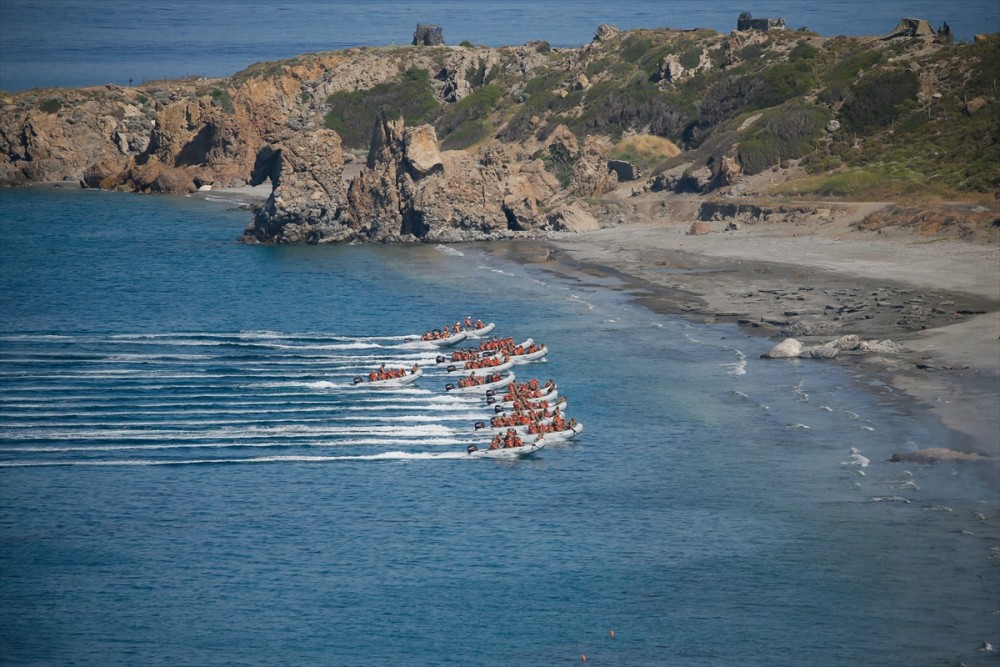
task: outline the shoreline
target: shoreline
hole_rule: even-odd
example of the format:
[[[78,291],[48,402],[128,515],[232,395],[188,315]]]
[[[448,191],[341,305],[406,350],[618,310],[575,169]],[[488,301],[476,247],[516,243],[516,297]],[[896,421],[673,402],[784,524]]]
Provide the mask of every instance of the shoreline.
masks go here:
[[[952,434],[956,450],[1000,460],[1000,244],[939,237],[923,237],[912,231],[860,231],[851,227],[878,204],[854,204],[858,214],[837,219],[755,224],[724,232],[720,222],[710,234],[689,234],[691,220],[684,220],[684,202],[670,219],[649,216],[588,232],[551,232],[547,238],[480,242],[485,251],[520,263],[545,264],[545,269],[568,276],[615,277],[636,303],[653,311],[707,324],[731,323],[750,335],[770,338],[776,344],[788,336],[808,345],[821,345],[851,333],[866,341],[890,341],[900,349],[891,353],[840,351],[833,360],[805,360],[809,363],[850,364],[879,379],[915,405],[932,412]],[[187,197],[225,202],[246,210],[265,201],[272,187],[267,184],[196,191]]]
[[[928,239],[910,234],[888,236],[849,229],[850,219],[837,223],[778,223],[696,236],[686,233],[690,223],[656,221],[626,224],[578,234],[557,234],[546,240],[486,244],[486,251],[518,262],[533,264],[567,277],[616,278],[637,303],[653,311],[704,323],[732,323],[749,335],[768,337],[776,344],[791,336],[808,345],[820,345],[852,333],[862,340],[891,341],[899,350],[891,353],[840,351],[833,360],[807,359],[802,363],[830,363],[855,366],[866,377],[874,376],[915,409],[929,410],[952,435],[949,450],[1000,460],[1000,246],[955,240]],[[776,358],[768,363],[788,363]]]

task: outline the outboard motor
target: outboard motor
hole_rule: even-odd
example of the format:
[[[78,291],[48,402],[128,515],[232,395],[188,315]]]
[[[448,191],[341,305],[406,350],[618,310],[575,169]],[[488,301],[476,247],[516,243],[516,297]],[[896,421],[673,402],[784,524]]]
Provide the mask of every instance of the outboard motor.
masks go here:
[[[447,368],[447,372],[453,372],[456,370],[456,366],[454,365],[449,365]]]
[[[353,381],[355,385],[360,384],[364,382],[364,379],[360,376],[356,376]]]
[[[475,430],[480,430],[486,427],[485,422],[480,421],[475,423]]]
[[[450,384],[446,384],[446,391],[450,391],[455,389],[455,386],[456,385],[448,383]]]
[[[505,412],[504,406],[500,405],[495,405],[494,407],[495,413],[501,413]]]
[[[446,357],[442,355],[438,355],[436,358],[436,363],[442,363],[448,360]]]
[[[467,453],[471,454],[477,451],[478,451],[478,447],[474,444],[470,444],[467,448]]]

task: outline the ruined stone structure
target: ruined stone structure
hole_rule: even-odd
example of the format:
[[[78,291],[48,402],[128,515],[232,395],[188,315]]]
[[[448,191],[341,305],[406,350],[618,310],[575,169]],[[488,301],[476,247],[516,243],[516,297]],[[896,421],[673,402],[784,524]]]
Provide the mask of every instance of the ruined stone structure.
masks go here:
[[[762,18],[754,19],[750,12],[742,12],[739,16],[737,24],[737,30],[742,31],[752,30],[763,31],[767,31],[777,29],[787,29],[783,18]]]
[[[443,29],[439,26],[434,24],[417,24],[413,38],[412,45],[417,46],[435,46],[444,45]]]

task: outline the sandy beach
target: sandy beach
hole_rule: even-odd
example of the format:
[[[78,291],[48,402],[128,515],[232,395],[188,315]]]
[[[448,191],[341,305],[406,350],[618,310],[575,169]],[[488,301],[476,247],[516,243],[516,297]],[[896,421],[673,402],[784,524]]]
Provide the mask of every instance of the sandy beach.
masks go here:
[[[1000,457],[1000,254],[995,230],[973,240],[924,236],[911,231],[858,231],[856,221],[872,206],[863,205],[855,215],[834,220],[805,220],[789,223],[760,223],[725,232],[725,222],[712,222],[710,234],[690,235],[692,220],[669,216],[577,234],[557,234],[539,249],[537,244],[514,243],[505,249],[497,246],[490,251],[527,261],[545,263],[548,270],[594,279],[615,279],[643,305],[660,312],[680,315],[702,322],[734,322],[747,332],[772,338],[776,344],[790,336],[807,345],[820,345],[851,334],[865,341],[891,341],[898,351],[886,353],[842,351],[832,360],[808,360],[812,363],[858,364],[939,417],[944,425],[960,435],[950,445],[957,450]]]

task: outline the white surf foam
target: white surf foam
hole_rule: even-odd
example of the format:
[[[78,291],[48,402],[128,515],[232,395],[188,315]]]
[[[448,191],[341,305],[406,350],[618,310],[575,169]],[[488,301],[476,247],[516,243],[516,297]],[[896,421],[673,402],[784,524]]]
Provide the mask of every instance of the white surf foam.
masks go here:
[[[868,467],[870,463],[870,459],[862,455],[859,449],[852,447],[851,449],[851,453],[845,461],[841,462],[841,465],[862,468]]]
[[[464,253],[456,249],[442,244],[435,245],[435,250],[444,255],[455,256],[460,257],[464,257]]]
[[[738,350],[733,350],[737,358],[737,362],[720,364],[720,367],[730,369],[726,371],[728,375],[735,377],[739,377],[746,374],[747,362],[745,354]]]

